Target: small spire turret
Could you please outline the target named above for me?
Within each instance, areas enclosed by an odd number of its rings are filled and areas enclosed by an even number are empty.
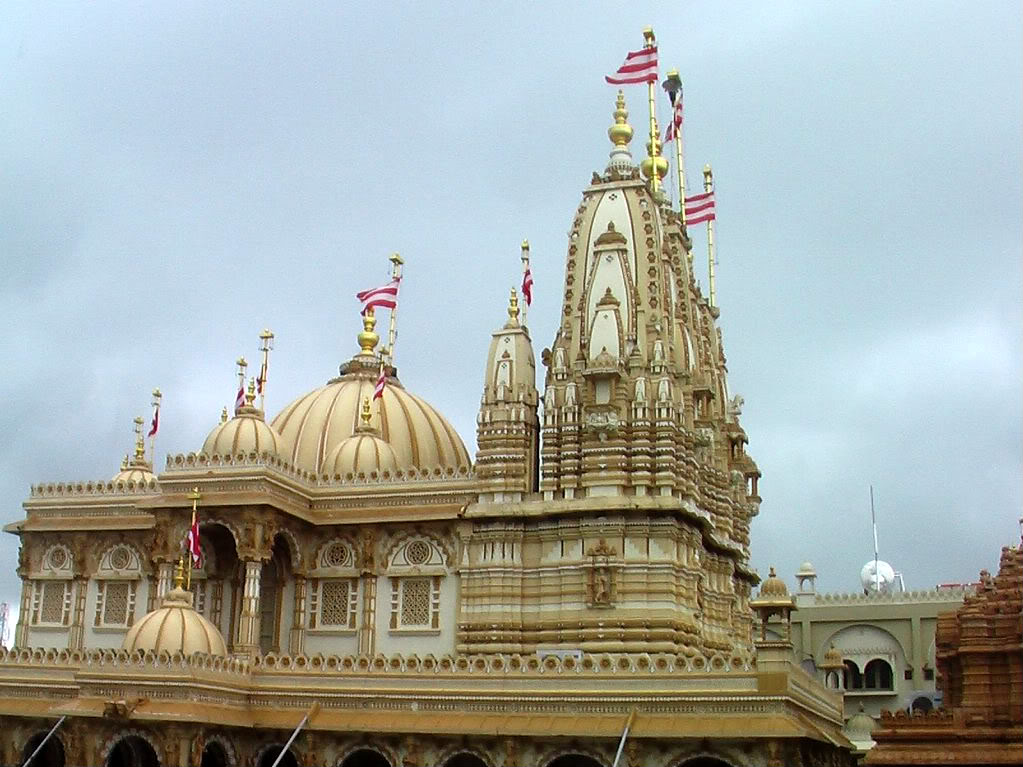
[[[613,145],[608,166],[609,171],[613,170],[622,173],[629,173],[634,166],[632,156],[628,146],[633,136],[633,129],[627,121],[629,113],[626,108],[623,90],[619,90],[616,99],[616,107],[613,113],[614,122],[608,130],[608,135]]]
[[[142,429],[144,421],[139,415],[134,418],[135,442],[135,450],[134,457],[136,462],[145,462],[145,447]]]

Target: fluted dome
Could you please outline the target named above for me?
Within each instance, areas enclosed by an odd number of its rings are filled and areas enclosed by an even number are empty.
[[[124,649],[132,652],[136,650],[173,653],[180,652],[186,657],[198,651],[211,655],[227,656],[227,647],[217,627],[193,609],[192,602],[192,593],[185,591],[179,584],[164,597],[162,606],[139,619],[129,630],[122,644]]]
[[[234,418],[220,423],[208,435],[203,445],[201,452],[211,455],[234,455],[254,452],[258,454],[269,453],[280,456],[282,442],[278,433],[265,422],[263,411],[248,404],[238,409]]]
[[[823,661],[819,664],[819,668],[830,669],[842,668],[844,665],[842,654],[834,645],[831,645],[824,655]]]
[[[145,485],[156,479],[155,475],[152,470],[151,465],[147,462],[134,460],[130,462],[126,460],[123,464],[119,472],[111,479],[114,484],[121,482],[125,483],[132,482]]]
[[[282,439],[281,457],[302,469],[331,476],[339,472],[337,467],[354,466],[356,458],[367,457],[370,450],[381,450],[379,468],[384,468],[390,462],[385,445],[390,447],[396,471],[414,468],[424,470],[468,470],[471,464],[466,448],[452,426],[428,403],[407,391],[395,377],[389,377],[382,398],[374,403],[373,425],[379,432],[379,439],[356,441],[341,445],[355,434],[360,420],[360,402],[372,397],[379,371],[379,361],[371,355],[359,355],[343,367],[341,376],[297,399],[283,409],[270,423]]]
[[[771,566],[768,577],[761,586],[760,593],[761,598],[765,598],[769,597],[774,598],[778,597],[783,598],[788,596],[787,588],[784,582],[777,576],[773,567]]]

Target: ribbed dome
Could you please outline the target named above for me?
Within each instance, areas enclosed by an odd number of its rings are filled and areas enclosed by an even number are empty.
[[[152,471],[149,463],[139,464],[131,463],[133,464],[126,464],[112,479],[112,483],[125,482],[133,482],[137,484],[147,484],[156,479],[155,475]]]
[[[282,441],[276,431],[265,423],[263,410],[249,406],[245,406],[238,409],[234,418],[219,424],[210,432],[203,445],[201,452],[211,455],[228,455],[247,454],[253,452],[260,454],[267,452],[280,457]]]
[[[760,594],[761,598],[768,597],[787,597],[788,593],[786,585],[781,579],[777,577],[774,568],[770,567],[769,576],[761,585]]]
[[[376,359],[362,360],[357,357],[344,367],[342,376],[299,398],[284,408],[270,423],[282,438],[281,456],[299,468],[332,476],[341,454],[340,445],[356,433],[362,400],[372,397],[379,370]],[[471,463],[464,445],[452,426],[428,403],[405,390],[396,378],[390,377],[382,397],[374,403],[373,425],[393,451],[396,469],[468,469]],[[372,447],[381,448],[378,442],[351,443],[344,448],[345,459]]]
[[[211,655],[227,656],[227,650],[224,640],[217,627],[192,608],[192,594],[177,586],[165,596],[162,606],[139,619],[129,630],[122,645],[125,650],[132,651],[138,650],[159,652],[164,650],[169,653],[180,652],[187,657],[197,651]]]
[[[398,468],[397,456],[390,444],[374,434],[358,433],[340,442],[326,457],[320,471],[330,477],[339,476],[343,479],[384,477],[385,472],[392,477]]]
[[[841,651],[840,651],[832,644],[825,654],[822,663],[819,664],[820,668],[842,668],[844,665]]]

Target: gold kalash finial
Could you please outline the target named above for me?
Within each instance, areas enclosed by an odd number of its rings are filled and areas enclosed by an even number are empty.
[[[357,338],[360,348],[359,356],[368,357],[373,357],[375,348],[379,342],[379,336],[374,330],[376,324],[376,320],[373,307],[367,310],[363,316],[363,330],[358,334]]]
[[[135,444],[135,449],[134,458],[136,462],[144,462],[145,458],[145,447],[142,427],[144,422],[143,417],[137,416],[134,418]]]
[[[617,94],[616,107],[613,113],[614,123],[608,130],[608,135],[614,146],[619,147],[625,147],[631,142],[633,135],[633,129],[627,121],[628,117],[623,90],[619,89]]]
[[[518,321],[520,310],[516,288],[512,287],[510,293],[508,312],[509,317],[508,326],[516,326],[520,323]]]
[[[256,395],[256,383],[255,378],[250,378],[245,396],[245,400],[247,408],[253,408]]]
[[[651,168],[655,168],[657,184],[653,184],[655,189],[659,188],[661,180],[666,176],[669,166],[668,162],[661,154],[661,143],[657,133],[658,129],[655,117],[651,122],[653,132],[650,140],[646,144],[648,156],[642,162],[640,168],[644,177],[653,182],[651,178]]]

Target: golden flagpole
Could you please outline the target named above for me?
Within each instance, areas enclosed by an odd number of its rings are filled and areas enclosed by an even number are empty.
[[[388,345],[385,351],[386,355],[389,360],[391,367],[394,367],[394,347],[396,340],[396,330],[397,300],[395,306],[390,312],[390,319],[388,337]],[[404,262],[399,253],[395,252],[389,258],[392,264],[392,268],[391,275],[393,280],[400,280],[402,275],[402,266]],[[384,358],[385,354],[381,353],[381,371],[383,371]]]
[[[709,301],[711,307],[716,307],[715,258],[714,227],[714,219],[712,218],[706,222],[707,230],[708,254],[708,269]],[[703,169],[704,183],[704,191],[708,193],[713,192],[713,181],[712,170],[710,164],[706,164]]]
[[[670,123],[673,127],[676,155],[679,202],[679,210],[683,228],[686,228],[685,199],[685,188],[684,151],[682,139],[682,126],[675,126],[675,111],[677,107],[677,100],[683,98],[682,82],[678,70],[672,69],[667,74],[662,86],[668,94],[672,108]]]
[[[656,200],[656,193],[659,188],[659,178],[654,160],[657,151],[658,133],[656,121],[656,111],[654,87],[657,78],[648,81],[648,95],[650,118],[650,145],[651,167],[650,180],[651,188]],[[655,48],[656,42],[653,27],[646,27],[643,31],[645,48]]]

